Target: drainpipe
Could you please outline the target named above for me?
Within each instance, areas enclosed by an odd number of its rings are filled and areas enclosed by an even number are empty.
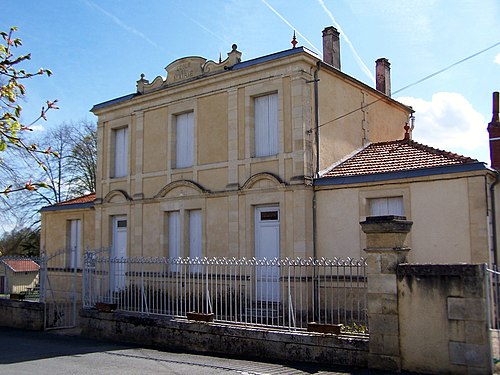
[[[316,156],[316,163],[313,180],[319,177],[320,159],[320,153],[319,130],[319,96],[318,81],[319,83],[318,74],[321,65],[321,61],[318,61],[316,69],[314,72],[314,92],[315,114],[315,134]],[[316,190],[313,182],[313,200],[312,204],[313,214],[313,258],[317,258],[317,205]]]
[[[493,246],[493,261],[496,268],[498,267],[498,256],[497,252],[498,248],[497,243],[497,236],[498,238],[497,231],[496,215],[495,198],[495,187],[500,181],[499,171],[495,171],[495,181],[491,184],[490,189],[491,208],[492,218],[492,234],[493,240],[492,238]]]
[[[314,92],[315,114],[315,133],[316,155],[316,163],[313,181],[313,200],[312,204],[313,214],[313,258],[317,259],[317,202],[316,189],[314,183],[314,179],[319,177],[320,163],[320,152],[319,129],[319,93],[318,84],[319,80],[318,75],[321,65],[321,61],[318,61],[314,73]],[[316,268],[313,266],[313,282],[314,296],[318,288],[316,277]],[[313,295],[313,316],[318,319],[315,299]]]

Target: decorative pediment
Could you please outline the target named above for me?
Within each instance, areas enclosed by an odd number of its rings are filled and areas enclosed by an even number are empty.
[[[107,193],[103,201],[105,203],[123,203],[128,201],[132,201],[132,199],[125,191],[121,190],[113,190]]]
[[[186,180],[179,180],[171,183],[162,188],[155,198],[172,198],[177,197],[196,196],[209,192],[198,184],[194,182]]]
[[[175,84],[185,82],[221,71],[227,70],[241,61],[241,52],[237,51],[237,44],[232,44],[232,51],[228,53],[228,57],[223,61],[219,58],[219,63],[200,57],[185,57],[174,61],[165,68],[167,75],[165,79],[160,76],[156,77],[151,84],[145,77],[143,73],[137,83],[137,92],[142,94]]]
[[[249,178],[242,187],[242,190],[255,189],[263,189],[276,187],[285,186],[284,182],[274,175],[270,173],[259,173]]]
[[[207,59],[200,57],[186,57],[177,60],[168,65],[165,69],[167,73],[166,85],[179,82],[191,79],[195,77],[203,76],[203,66]]]

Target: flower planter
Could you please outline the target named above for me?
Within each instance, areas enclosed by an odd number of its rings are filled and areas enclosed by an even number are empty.
[[[187,315],[187,319],[190,320],[205,322],[213,322],[214,316],[214,314],[212,313],[205,313],[191,312],[187,312],[186,315]]]
[[[95,306],[96,309],[101,312],[111,312],[117,309],[117,304],[115,303],[96,303]]]
[[[307,331],[310,332],[324,333],[333,334],[340,334],[341,332],[341,324],[324,324],[312,322],[309,322],[307,326]]]
[[[10,299],[15,300],[23,300],[25,299],[25,295],[24,294],[16,293],[11,293],[10,295]]]

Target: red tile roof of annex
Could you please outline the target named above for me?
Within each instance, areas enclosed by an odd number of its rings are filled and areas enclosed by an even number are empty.
[[[421,144],[412,140],[403,140],[389,141],[370,144],[353,156],[333,167],[320,177],[339,177],[403,171],[427,168],[439,167],[471,163],[477,163],[477,160],[450,152],[445,151]]]
[[[89,203],[94,202],[96,198],[96,194],[95,193],[91,193],[91,194],[86,195],[61,202],[56,204],[56,206],[67,205],[72,204]]]
[[[2,262],[6,264],[12,271],[17,272],[35,272],[39,271],[39,267],[40,268],[38,264],[32,260],[28,259],[20,259],[16,260],[12,259],[3,259]]]

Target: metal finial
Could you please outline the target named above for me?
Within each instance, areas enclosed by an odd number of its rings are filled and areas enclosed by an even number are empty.
[[[291,43],[294,49],[295,48],[296,48],[297,43],[298,43],[296,39],[295,29],[294,31],[293,38],[291,42]]]

